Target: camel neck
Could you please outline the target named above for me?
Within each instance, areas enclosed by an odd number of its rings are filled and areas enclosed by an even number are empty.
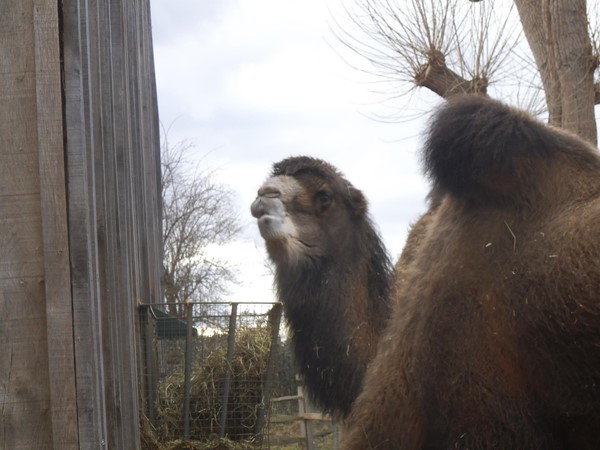
[[[314,402],[328,412],[343,416],[349,413],[351,405],[359,393],[367,366],[375,353],[379,335],[389,314],[389,269],[384,265],[376,264],[368,258],[344,266],[344,271],[324,263],[321,267],[309,267],[295,271],[294,278],[278,277],[278,286],[290,330],[298,364]]]

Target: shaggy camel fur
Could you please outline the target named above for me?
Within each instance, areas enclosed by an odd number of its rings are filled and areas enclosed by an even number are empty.
[[[272,175],[258,191],[258,196],[252,206],[252,213],[258,220],[259,229],[266,242],[268,252],[276,267],[275,279],[279,297],[283,303],[297,360],[312,400],[326,411],[339,416],[346,415],[359,392],[367,366],[374,356],[381,331],[390,312],[389,305],[392,265],[367,213],[367,203],[362,193],[356,189],[333,167],[322,161],[306,157],[285,159],[274,166]]]
[[[423,153],[424,166],[432,182],[431,209],[414,225],[397,268],[394,287],[390,294],[391,316],[347,420],[343,449],[593,449],[600,448],[600,243],[600,156],[595,148],[576,137],[544,125],[523,112],[484,97],[468,96],[449,100],[433,117]],[[314,191],[315,178],[308,184],[300,177],[288,175],[296,183],[295,194],[281,202],[288,224],[288,237],[305,227],[313,227],[323,219],[313,210],[285,209],[299,200],[317,202],[317,197],[301,197]],[[305,323],[331,330],[332,325],[313,313],[311,303],[305,303]],[[269,249],[269,254],[286,277],[293,278],[296,265],[281,266],[281,255]],[[336,323],[344,323],[346,310],[328,304],[340,317]],[[260,228],[269,248],[269,226]],[[328,261],[328,253],[324,250],[315,261]],[[326,204],[341,203],[335,195]],[[341,308],[353,309],[350,299]],[[314,296],[323,285],[313,285]],[[292,327],[303,329],[303,323],[292,323]],[[333,365],[340,355],[329,357]],[[323,179],[321,185],[327,187],[330,181]]]

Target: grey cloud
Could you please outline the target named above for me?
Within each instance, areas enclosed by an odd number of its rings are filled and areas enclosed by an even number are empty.
[[[153,34],[155,41],[159,41],[164,44],[169,42],[173,37],[194,32],[200,34],[202,30],[221,19],[224,15],[236,2],[236,0],[151,0],[151,9]]]

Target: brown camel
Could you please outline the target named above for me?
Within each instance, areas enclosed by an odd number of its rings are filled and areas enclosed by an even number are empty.
[[[433,116],[422,157],[432,184],[430,209],[412,229],[403,255],[397,265],[394,288],[390,292],[391,316],[385,331],[370,330],[374,340],[380,335],[377,354],[371,363],[349,414],[343,449],[600,449],[600,158],[597,149],[578,138],[538,122],[525,113],[484,97],[468,96],[450,100]],[[301,229],[310,229],[318,235],[327,208],[305,207],[318,204],[316,193],[332,181],[314,174],[310,167],[300,170],[300,158],[293,173],[275,171],[268,183],[281,186],[269,199],[279,199],[277,211],[265,207],[273,217],[260,226],[279,277],[301,280],[296,264],[282,264],[284,249],[295,248],[286,242]],[[318,297],[338,320],[339,327],[315,314],[310,300],[304,300],[304,322],[287,317],[293,329],[303,329],[304,323],[334,332],[344,328],[346,317],[353,317],[354,298],[343,302]],[[325,204],[352,211],[337,190]],[[270,233],[272,221],[280,218],[288,224],[280,233]],[[329,261],[327,250],[319,244],[319,257],[314,263]],[[363,280],[352,277],[354,291],[364,292]],[[328,237],[336,252],[342,252],[337,236]],[[319,296],[323,285],[313,284],[311,294]],[[341,358],[338,352],[328,360],[334,365]],[[310,351],[300,361],[312,365]],[[256,216],[263,217],[258,209],[259,199],[253,208]],[[278,280],[282,302],[288,302]],[[345,274],[345,265],[340,264],[337,272]]]
[[[252,206],[252,214],[256,217],[270,257],[275,262],[276,272],[275,279],[279,297],[283,302],[297,360],[304,376],[312,400],[326,411],[342,417],[348,413],[353,402],[359,393],[367,366],[375,354],[380,334],[390,313],[389,305],[392,265],[367,213],[367,203],[362,193],[351,185],[336,169],[322,161],[306,157],[288,158],[274,165],[272,175],[258,191],[258,196]]]

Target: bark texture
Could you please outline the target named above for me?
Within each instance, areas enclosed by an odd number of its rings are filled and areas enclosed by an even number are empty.
[[[585,0],[515,0],[525,34],[535,59],[542,81],[551,125],[566,129],[595,144],[597,140],[597,133],[594,110],[597,95],[593,75],[598,63],[593,54],[589,33]]]
[[[429,89],[444,98],[449,98],[455,95],[462,94],[487,94],[488,79],[484,78],[476,78],[469,80],[464,78],[449,68],[446,63],[444,54],[440,51],[436,50],[432,50],[428,56],[428,62],[421,67],[415,74],[414,80],[417,85]]]

